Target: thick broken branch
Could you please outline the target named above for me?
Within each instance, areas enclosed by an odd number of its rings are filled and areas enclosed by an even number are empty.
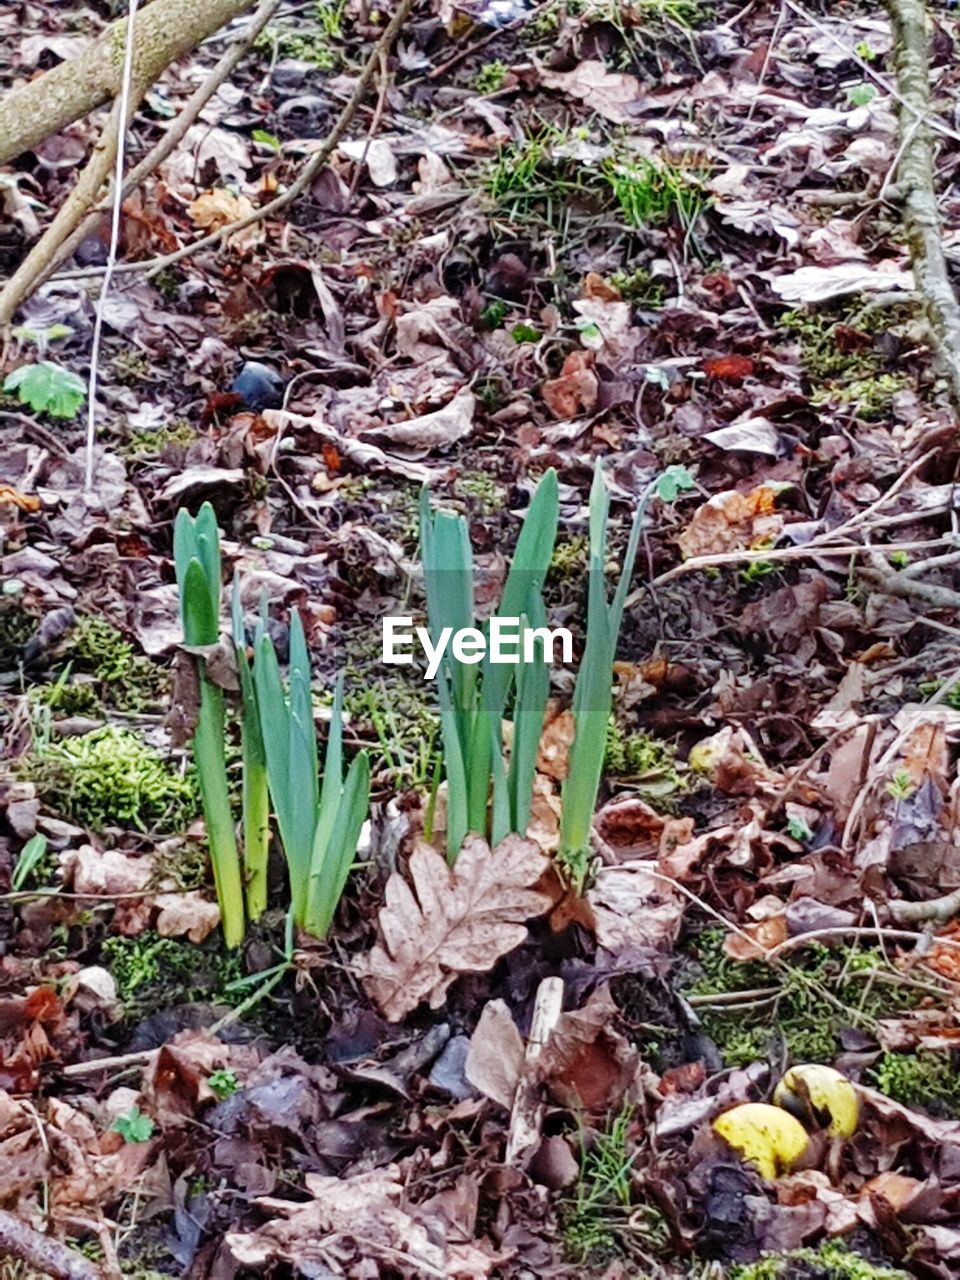
[[[897,83],[902,105],[899,118],[901,153],[897,174],[898,188],[903,197],[903,217],[917,286],[922,294],[935,346],[947,373],[954,405],[960,406],[960,306],[950,280],[944,253],[935,184],[933,138],[928,122],[931,113],[926,0],[888,0],[893,28]]]
[[[0,102],[0,164],[4,164],[115,97],[119,91],[124,59],[126,19],[122,18],[111,25],[84,52],[6,95]],[[250,7],[252,0],[152,0],[137,17],[133,73],[133,83],[150,86],[170,64]]]
[[[70,242],[74,233],[94,205],[115,163],[120,134],[120,103],[119,98],[86,165],[72,190],[57,213],[53,221],[0,292],[0,327],[9,324],[17,308],[57,263],[65,243]],[[147,86],[135,83],[131,88],[128,117],[136,108]]]
[[[195,91],[162,137],[146,156],[125,176],[122,193],[123,200],[144,182],[171,153],[183,138],[205,105],[236,68],[250,47],[279,7],[280,0],[261,0],[261,4],[252,16],[249,24],[230,46],[205,80]],[[24,297],[42,284],[59,262],[69,257],[83,240],[93,233],[101,215],[110,205],[106,199],[84,217],[81,223],[63,239],[51,261],[38,271]]]
[[[899,924],[930,922],[944,924],[960,913],[960,890],[955,890],[950,893],[934,899],[925,901],[890,900],[887,905],[891,918]]]
[[[81,1255],[74,1252],[56,1240],[40,1233],[12,1213],[0,1210],[0,1256],[11,1256],[21,1260],[45,1276],[51,1277],[55,1280],[99,1280],[100,1272],[94,1265]]]

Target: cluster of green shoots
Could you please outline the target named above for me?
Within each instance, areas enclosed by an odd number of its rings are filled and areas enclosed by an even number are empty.
[[[495,843],[511,832],[525,833],[529,822],[536,757],[549,690],[549,672],[542,642],[534,661],[492,665],[485,654],[481,667],[446,656],[437,677],[447,782],[447,855],[453,863],[469,830],[488,836]],[[435,643],[448,627],[454,632],[475,626],[473,559],[466,518],[446,512],[431,512],[429,490],[423,489],[421,509],[421,547],[430,631]],[[501,599],[499,612],[505,617],[521,619],[521,633],[546,626],[543,586],[555,543],[558,515],[558,485],[555,471],[545,473],[530,504]],[[501,723],[513,688],[513,747],[508,765],[503,759]]]
[[[369,762],[363,752],[355,758],[343,780],[343,681],[338,682],[326,752],[321,788],[307,646],[298,614],[291,620],[289,681],[285,687],[263,607],[254,640],[252,661],[247,651],[239,584],[235,579],[232,606],[232,629],[241,689],[241,748],[243,772],[243,862],[239,855],[228,789],[225,756],[225,703],[223,691],[208,676],[203,655],[218,643],[221,587],[219,532],[213,508],[206,502],[195,518],[181,509],[175,525],[174,554],[185,643],[198,657],[200,700],[194,749],[225,942],[236,947],[243,939],[247,919],[255,922],[266,909],[271,800],[290,877],[292,923],[315,937],[326,937],[352,865],[369,798]]]
[[[552,124],[543,124],[519,142],[504,146],[486,175],[487,192],[511,218],[520,220],[538,212],[549,225],[562,226],[574,202],[590,201],[601,208],[617,209],[627,225],[636,229],[662,225],[675,219],[689,236],[707,205],[703,171],[696,166],[626,154],[619,150],[593,166],[578,158],[569,136]]]
[[[536,757],[550,685],[545,648],[546,610],[543,597],[544,579],[553,559],[558,517],[558,485],[553,470],[544,474],[528,509],[497,612],[504,618],[519,618],[521,639],[530,631],[533,643],[516,664],[465,663],[446,650],[438,676],[444,762],[447,781],[447,857],[452,864],[468,831],[481,834],[495,843],[511,832],[525,834],[530,818]],[[592,821],[604,766],[612,704],[613,663],[647,501],[655,493],[668,502],[694,483],[682,468],[671,468],[649,486],[635,509],[620,578],[611,602],[607,598],[609,491],[598,462],[591,488],[587,550],[588,598],[586,640],[573,694],[574,735],[562,795],[559,859],[579,891],[589,870]],[[446,629],[474,628],[473,560],[466,519],[451,513],[431,511],[429,493],[424,490],[421,514],[421,544],[430,634],[435,645]],[[501,723],[512,701],[512,744],[508,758],[503,749]]]

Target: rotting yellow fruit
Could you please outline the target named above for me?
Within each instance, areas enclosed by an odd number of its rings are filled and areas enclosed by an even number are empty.
[[[808,1145],[808,1135],[798,1120],[781,1108],[766,1103],[743,1103],[720,1115],[713,1123],[713,1130],[746,1159],[753,1164],[764,1178],[772,1179],[789,1170],[804,1153]]]
[[[855,1088],[848,1078],[834,1068],[820,1064],[802,1064],[789,1068],[774,1091],[774,1102],[804,1124],[809,1129],[825,1130],[832,1137],[850,1137],[856,1130],[859,1117],[859,1099]]]

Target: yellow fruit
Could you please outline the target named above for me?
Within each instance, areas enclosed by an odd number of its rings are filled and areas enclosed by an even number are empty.
[[[802,1064],[789,1068],[774,1091],[774,1102],[803,1123],[807,1128],[824,1130],[832,1137],[849,1137],[856,1131],[859,1115],[859,1100],[856,1090],[848,1078],[833,1068],[819,1064]]]
[[[764,1178],[772,1179],[789,1170],[808,1148],[808,1135],[798,1120],[781,1108],[763,1103],[744,1103],[721,1114],[713,1123],[713,1130],[747,1160],[753,1164]]]

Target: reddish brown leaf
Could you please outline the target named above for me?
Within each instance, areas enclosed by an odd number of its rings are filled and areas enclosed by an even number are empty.
[[[704,361],[704,370],[708,377],[723,381],[739,381],[753,373],[754,369],[754,360],[745,356],[732,354],[725,356],[708,359]]]

